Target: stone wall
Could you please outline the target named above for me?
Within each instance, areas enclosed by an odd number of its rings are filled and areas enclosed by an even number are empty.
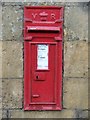
[[[2,98],[2,109],[0,106],[0,111],[2,111],[2,117],[5,118],[88,118],[88,65],[88,3],[81,3],[51,2],[32,2],[28,3],[22,2],[3,2],[1,3],[2,9],[0,13],[2,13],[2,22],[0,22],[2,29],[2,34],[0,34],[0,67],[1,65],[2,69],[0,72],[0,81],[2,81],[2,96],[0,93],[0,98]],[[24,111],[23,106],[23,82],[24,84],[23,73],[23,31],[22,33],[23,26],[23,9],[25,5],[31,5],[35,6],[36,5],[40,5],[44,6],[49,5],[63,6],[65,7],[64,14],[64,25],[63,54],[64,54],[63,61],[63,69],[64,67],[63,74],[63,110],[61,111]]]

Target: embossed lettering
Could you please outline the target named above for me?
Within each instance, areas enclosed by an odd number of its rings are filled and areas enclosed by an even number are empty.
[[[56,18],[55,19],[55,14],[53,12],[51,15],[51,18],[55,20]]]
[[[37,13],[32,13],[33,18],[35,19],[37,15]]]

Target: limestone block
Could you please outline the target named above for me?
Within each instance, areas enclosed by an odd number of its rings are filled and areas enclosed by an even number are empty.
[[[0,41],[0,78],[2,78],[2,41]]]
[[[0,40],[0,110],[2,107],[2,78],[1,80],[2,76],[2,42]]]
[[[7,108],[11,109],[9,108],[22,108],[22,101],[23,101],[22,97],[23,91],[22,86],[23,88],[22,79],[6,79],[8,80],[4,79],[3,78],[2,85],[2,97],[3,95],[2,104],[3,108],[7,109]]]
[[[76,118],[89,118],[88,113],[88,111],[86,110],[76,109],[75,112]]]
[[[84,41],[70,41],[68,42],[64,42],[64,76],[67,77],[88,77],[88,43]]]
[[[65,7],[64,16],[64,29],[65,27],[64,32],[64,40],[88,40],[88,6],[83,6],[83,4],[79,6],[77,6]]]
[[[2,32],[3,40],[23,40],[23,33],[22,35],[23,27],[23,21],[22,23],[23,19],[23,10],[21,6],[15,6],[11,5],[9,6],[3,6],[2,9]]]
[[[2,6],[0,2],[0,40],[2,40]]]
[[[22,47],[23,49],[23,44],[21,42],[11,41],[4,41],[2,47],[2,77],[5,78],[19,78],[23,77],[23,52]]]
[[[17,110],[14,110],[10,111],[10,118],[74,118],[75,116],[74,115],[75,111],[73,110],[69,110],[55,111],[27,111]]]
[[[73,109],[88,109],[88,79],[82,78],[65,78],[63,81],[63,106],[64,108]]]

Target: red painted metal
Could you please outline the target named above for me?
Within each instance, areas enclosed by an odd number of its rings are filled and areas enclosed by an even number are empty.
[[[58,32],[60,31],[60,28],[58,27],[54,27],[42,26],[27,26],[27,32],[35,31],[33,32],[38,31],[44,31],[42,32],[46,31],[50,31],[55,32],[55,31]]]
[[[63,31],[63,14],[64,8],[62,7],[46,6],[48,7],[32,7],[26,6],[24,9],[24,55],[24,110],[61,110],[62,108],[62,49]],[[43,53],[40,59],[44,60],[45,58],[46,62],[44,66],[43,64],[41,65],[45,67],[40,67],[41,64],[39,60],[39,54],[41,54],[43,50],[47,50],[43,52],[46,54],[46,59],[44,54],[43,56]],[[40,51],[41,49],[41,53],[39,53]]]

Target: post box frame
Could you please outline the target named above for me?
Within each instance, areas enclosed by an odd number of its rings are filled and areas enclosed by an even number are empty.
[[[31,19],[27,19],[26,16],[25,16],[28,9],[60,9],[61,17],[62,18],[63,18],[63,14],[64,8],[62,7],[57,7],[51,6],[45,7],[39,6],[33,7],[25,6],[24,11],[24,41],[25,39],[24,46],[24,110],[62,110],[62,48],[63,32],[63,19],[57,20],[55,22],[56,23],[60,22],[59,26],[54,26],[53,24],[53,27],[48,26],[44,26],[44,27],[39,24],[41,24],[40,21],[33,21],[36,22],[40,22],[37,24],[39,25],[34,28],[35,27],[28,25],[26,27],[26,23],[27,21],[31,23],[32,21]],[[55,80],[56,80],[55,85],[56,89],[55,87],[55,101],[53,102],[41,102],[43,103],[37,102],[31,102],[31,88],[32,90],[31,81],[31,68],[32,68],[31,63],[32,65],[31,57],[32,55],[31,46],[37,44],[42,44],[55,45],[56,47],[56,61],[55,66],[56,64],[55,75]],[[48,36],[43,37],[43,35],[40,36],[37,32],[38,31],[46,31],[48,33],[49,31],[53,32],[52,31],[56,32],[60,32],[62,33],[58,36],[54,36],[52,33],[53,36],[50,36],[50,35],[47,37]],[[27,35],[29,31],[29,30],[33,32],[34,30],[36,33],[35,36],[33,34],[29,36]],[[43,40],[47,38],[48,38],[52,39],[53,37],[55,42],[46,40],[45,41]],[[38,38],[36,37],[41,38],[41,41],[37,40],[37,41],[34,40],[33,42],[33,39]],[[48,15],[44,13],[44,15],[42,12],[41,16],[46,16]],[[49,25],[50,21],[47,21]],[[54,24],[54,22],[52,23]]]

